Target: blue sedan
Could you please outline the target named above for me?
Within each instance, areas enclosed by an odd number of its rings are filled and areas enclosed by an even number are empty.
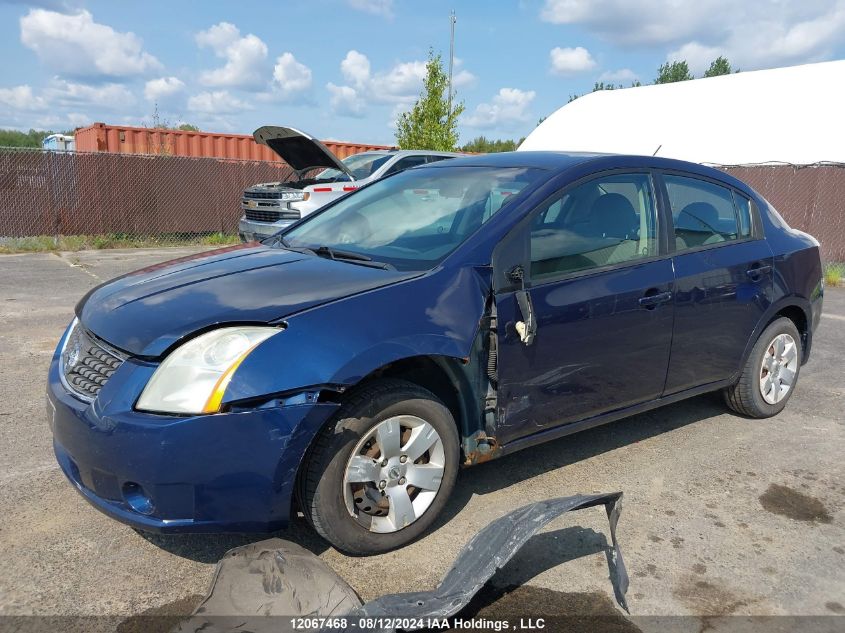
[[[822,308],[823,284],[818,242],[787,225],[772,206],[748,186],[720,171],[674,160],[636,156],[519,152],[456,159],[406,171],[371,184],[266,240],[188,257],[128,274],[94,289],[83,298],[53,357],[49,374],[48,409],[56,456],[66,476],[85,498],[106,514],[141,529],[160,532],[274,531],[285,526],[295,506],[331,544],[348,553],[369,554],[403,546],[432,524],[455,485],[458,469],[705,392],[722,391],[728,406],[749,419],[776,415],[787,404],[810,350]]]

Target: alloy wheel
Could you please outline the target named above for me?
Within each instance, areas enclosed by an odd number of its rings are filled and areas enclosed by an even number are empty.
[[[396,532],[416,521],[431,505],[440,489],[445,467],[445,454],[442,440],[433,426],[417,416],[401,415],[383,420],[364,436],[355,447],[346,467],[343,484],[343,496],[348,511],[356,521],[371,532],[384,533]]]
[[[777,404],[788,394],[794,383],[798,367],[797,345],[793,337],[784,333],[776,336],[771,342],[764,353],[761,365],[759,384],[761,394],[766,402],[770,404]]]

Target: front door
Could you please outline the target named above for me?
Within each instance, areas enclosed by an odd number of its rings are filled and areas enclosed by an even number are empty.
[[[512,270],[513,283],[496,295],[499,334],[498,395],[500,418],[497,436],[501,443],[660,397],[665,381],[671,343],[673,314],[673,269],[660,238],[652,177],[644,173],[610,173],[570,187],[541,205],[521,229],[527,242],[528,261]],[[509,265],[504,257],[497,265]]]

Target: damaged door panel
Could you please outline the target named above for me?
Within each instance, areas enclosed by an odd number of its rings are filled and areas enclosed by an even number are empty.
[[[492,521],[466,544],[438,586],[430,591],[386,595],[363,604],[356,592],[317,556],[288,541],[272,539],[229,550],[218,563],[209,593],[191,617],[173,630],[178,633],[232,633],[236,632],[271,633],[296,630],[292,617],[335,618],[326,631],[361,630],[360,620],[371,618],[406,618],[422,621],[440,620],[454,616],[464,609],[483,586],[538,532],[550,522],[566,512],[598,506],[604,506],[609,520],[612,547],[608,550],[608,564],[615,597],[620,606],[627,611],[625,596],[629,581],[616,533],[623,493],[576,495],[532,503]],[[370,631],[393,632],[392,628],[366,629]]]

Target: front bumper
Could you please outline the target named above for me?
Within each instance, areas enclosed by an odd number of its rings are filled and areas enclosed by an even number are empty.
[[[259,240],[269,237],[293,224],[296,220],[280,220],[273,223],[250,220],[243,216],[239,222],[238,231],[240,239],[244,242]]]
[[[56,457],[63,471],[77,490],[95,507],[115,519],[143,530],[166,533],[191,532],[263,532],[281,529],[288,522],[293,488],[299,464],[314,434],[337,408],[329,403],[270,406],[251,410],[183,418],[134,412],[132,406],[155,366],[128,359],[105,385],[95,401],[89,404],[72,396],[60,381],[58,354],[49,368],[48,413]]]

